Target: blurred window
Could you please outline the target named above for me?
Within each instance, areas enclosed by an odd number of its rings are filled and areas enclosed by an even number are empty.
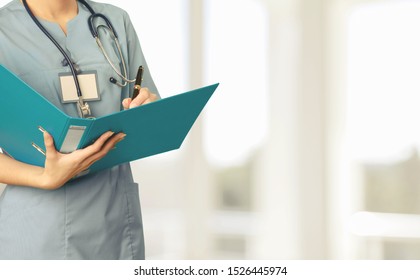
[[[268,120],[267,103],[267,48],[268,18],[266,8],[260,0],[204,0],[205,31],[204,36],[204,79],[206,84],[219,82],[220,86],[210,102],[211,106],[207,106],[204,121],[204,149],[205,155],[213,171],[215,196],[213,234],[213,257],[223,259],[230,258],[239,259],[246,258],[249,253],[250,245],[253,241],[253,231],[249,229],[249,225],[255,223],[253,214],[255,210],[252,202],[254,169],[256,156],[267,135]]]
[[[267,43],[267,16],[263,4],[256,0],[205,0],[205,70],[205,79],[207,83],[220,82],[220,86],[206,111],[204,138],[206,155],[212,165],[222,167],[242,164],[247,161],[263,142],[267,132],[267,63],[266,59]]]
[[[420,252],[416,249],[407,251],[407,247],[416,248],[420,247],[420,230],[412,226],[412,222],[417,221],[420,214],[420,161],[418,155],[420,140],[420,30],[420,1],[385,1],[360,5],[355,8],[348,20],[347,95],[347,146],[350,162],[358,167],[362,184],[361,204],[364,212],[353,216],[353,231],[363,236],[374,236],[382,253],[369,257],[391,259],[420,258]],[[409,247],[405,236],[410,236]]]

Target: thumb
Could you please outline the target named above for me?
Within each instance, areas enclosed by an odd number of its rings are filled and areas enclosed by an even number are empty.
[[[122,102],[122,104],[125,110],[128,109],[129,109],[130,105],[130,104],[132,100],[131,98],[125,98]]]
[[[46,148],[46,154],[49,155],[53,155],[57,152],[54,145],[54,141],[52,136],[47,132],[43,132],[45,148]]]

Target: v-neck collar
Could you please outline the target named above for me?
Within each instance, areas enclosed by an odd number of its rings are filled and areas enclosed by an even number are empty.
[[[76,16],[71,19],[66,23],[67,33],[67,34],[62,30],[58,23],[51,21],[38,17],[37,18],[38,20],[48,31],[56,40],[64,40],[72,34],[70,33],[74,30],[74,26],[81,20],[87,19],[90,14],[90,12],[78,1],[77,0],[78,8],[78,12]],[[18,1],[22,8],[26,12],[25,8],[23,4],[20,0],[15,0]],[[86,27],[87,29],[87,25],[86,23]]]

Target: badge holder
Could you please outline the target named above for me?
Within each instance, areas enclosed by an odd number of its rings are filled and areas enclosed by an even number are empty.
[[[80,117],[85,118],[91,118],[91,111],[89,105],[86,101],[99,101],[100,99],[99,88],[97,80],[97,71],[87,71],[78,73],[77,76],[83,96],[78,96],[73,76],[69,73],[60,73],[59,77],[61,88],[61,102],[65,104],[66,103],[76,103],[78,112]]]

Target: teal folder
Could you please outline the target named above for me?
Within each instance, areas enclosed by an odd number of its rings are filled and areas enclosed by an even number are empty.
[[[106,157],[93,164],[86,173],[97,171],[127,162],[169,151],[179,148],[202,110],[216,89],[218,84],[208,86],[159,100],[142,106],[93,119],[74,118],[65,114],[6,68],[0,64],[0,148],[10,156],[19,161],[38,166],[44,166],[45,156],[34,147],[37,146],[45,151],[43,136],[38,127],[41,127],[48,131],[54,138],[56,149],[64,153],[68,153],[87,146],[95,140],[106,131],[123,132],[127,135],[125,139],[117,144],[117,148],[109,152]]]

